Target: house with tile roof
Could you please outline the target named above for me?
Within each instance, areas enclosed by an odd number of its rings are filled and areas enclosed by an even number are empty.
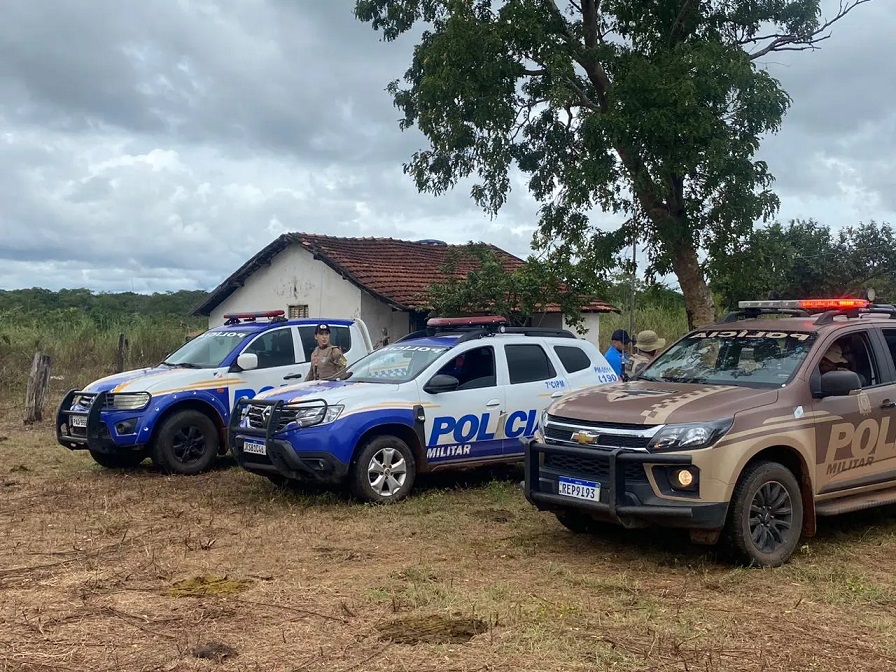
[[[451,250],[463,247],[433,240],[408,241],[389,238],[346,238],[304,233],[287,233],[280,236],[256,254],[213,290],[192,314],[209,317],[209,327],[224,324],[224,313],[283,309],[289,317],[361,318],[367,325],[375,342],[386,333],[391,341],[423,326],[427,315],[425,293],[429,285],[446,280],[442,271]],[[593,341],[598,338],[600,314],[618,310],[611,305],[596,300],[583,307],[586,335]],[[566,326],[559,308],[548,306],[544,313],[532,316],[534,325],[550,327]],[[496,247],[490,246],[510,272],[524,264],[523,260]],[[469,271],[460,264],[457,272],[463,276]]]

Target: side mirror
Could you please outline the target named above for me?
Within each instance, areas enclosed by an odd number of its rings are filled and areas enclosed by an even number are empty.
[[[820,397],[839,396],[847,396],[853,392],[861,388],[861,381],[857,373],[850,371],[832,371],[821,375],[821,384]]]
[[[255,370],[258,366],[258,356],[254,353],[241,353],[237,359],[237,366],[243,370]]]
[[[423,390],[428,393],[435,394],[457,390],[460,383],[456,377],[444,374],[437,374],[424,385]]]

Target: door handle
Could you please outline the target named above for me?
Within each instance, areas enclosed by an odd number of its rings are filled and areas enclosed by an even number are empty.
[[[486,407],[490,408],[495,407],[500,405],[500,401],[497,399],[492,399],[486,403]]]
[[[896,401],[893,401],[889,399],[885,399],[880,405],[881,410],[882,409],[889,409],[896,408]]]
[[[558,398],[562,396],[564,392],[560,391],[556,391],[549,396],[552,398]]]

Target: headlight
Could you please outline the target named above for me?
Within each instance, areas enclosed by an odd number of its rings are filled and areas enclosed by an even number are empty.
[[[706,423],[694,423],[672,424],[666,426],[655,435],[648,444],[648,449],[652,452],[658,452],[701,449],[711,446],[729,430],[733,423],[733,418],[728,418]]]
[[[543,430],[545,428],[550,416],[549,415],[547,411],[548,410],[543,410],[540,419],[540,423],[539,427]]]
[[[294,417],[291,421],[302,427],[332,423],[336,420],[344,409],[344,405],[331,405],[327,406],[319,406],[297,409]]]
[[[141,410],[148,406],[152,396],[147,392],[138,392],[136,393],[121,393],[111,395],[111,407],[115,410]]]

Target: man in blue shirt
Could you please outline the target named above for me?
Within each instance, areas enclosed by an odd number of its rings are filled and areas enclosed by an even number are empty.
[[[624,378],[623,377],[624,364],[628,358],[627,347],[632,341],[627,331],[619,329],[612,333],[610,346],[605,354],[605,358],[620,379]]]

